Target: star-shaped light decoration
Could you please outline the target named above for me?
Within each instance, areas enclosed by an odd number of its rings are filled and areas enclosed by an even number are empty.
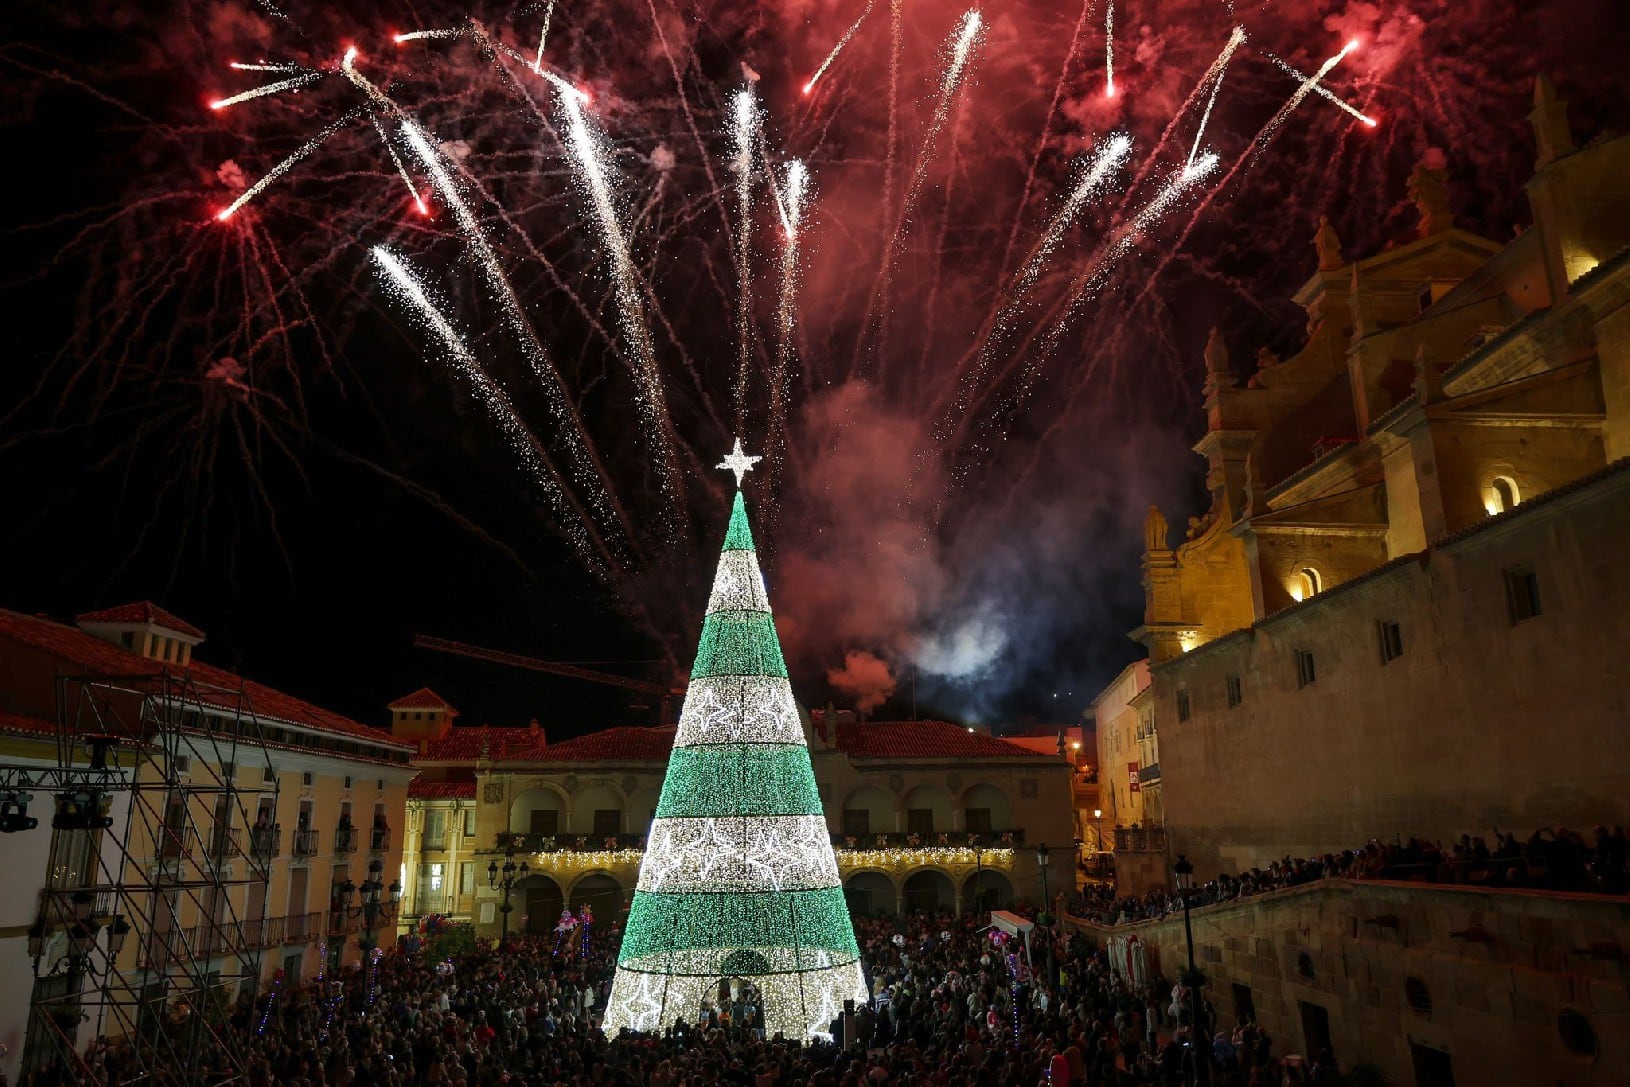
[[[756,463],[763,459],[760,455],[746,455],[742,448],[740,437],[735,439],[733,451],[715,468],[732,471],[735,475],[737,485],[740,490],[743,476],[746,472],[751,471]]]

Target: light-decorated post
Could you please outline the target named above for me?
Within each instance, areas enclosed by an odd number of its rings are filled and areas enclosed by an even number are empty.
[[[737,489],[686,697],[627,923],[603,1026],[608,1037],[625,1028],[645,1032],[666,1029],[680,1019],[693,1024],[726,979],[742,979],[759,989],[766,1035],[800,1039],[827,1035],[846,999],[865,1000],[866,992],[857,949],[799,715],[771,614],[740,487],[743,477],[761,457],[744,454],[739,440],[719,468],[735,472]]]

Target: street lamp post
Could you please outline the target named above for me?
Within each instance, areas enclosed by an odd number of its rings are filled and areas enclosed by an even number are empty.
[[[1188,966],[1183,982],[1187,986],[1190,1000],[1190,1038],[1191,1046],[1188,1082],[1192,1087],[1209,1087],[1211,1066],[1209,1029],[1204,1021],[1201,991],[1207,979],[1196,967],[1194,954],[1189,899],[1193,883],[1193,865],[1181,853],[1174,865],[1175,880],[1183,905]]]
[[[1037,847],[1036,858],[1040,873],[1042,886],[1043,908],[1040,920],[1044,920],[1046,924],[1045,937],[1047,941],[1047,960],[1048,976],[1047,985],[1051,988],[1057,976],[1054,959],[1054,952],[1048,883],[1049,850],[1044,842]]]
[[[529,865],[524,861],[517,865],[514,860],[514,852],[513,843],[506,847],[502,868],[495,859],[488,865],[489,887],[500,890],[502,894],[502,901],[499,911],[501,915],[501,944],[507,941],[509,918],[513,908],[510,902],[511,893],[516,883],[526,878],[529,872]]]
[[[368,865],[368,877],[359,885],[348,879],[339,886],[340,911],[343,917],[362,918],[365,933],[358,942],[365,959],[376,947],[375,933],[381,921],[391,917],[400,902],[401,883],[394,880],[387,889],[382,881],[383,862],[376,857]],[[335,941],[332,968],[337,970],[341,957],[342,943]],[[352,897],[360,894],[357,905],[351,906]],[[387,892],[389,897],[382,897],[382,892]]]

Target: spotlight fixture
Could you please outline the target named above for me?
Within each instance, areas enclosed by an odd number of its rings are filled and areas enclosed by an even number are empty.
[[[27,807],[33,798],[31,793],[17,792],[0,797],[0,833],[13,833],[35,829],[38,825],[38,819],[27,814]]]

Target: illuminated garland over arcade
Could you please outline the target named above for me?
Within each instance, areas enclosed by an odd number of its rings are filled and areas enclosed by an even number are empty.
[[[662,1030],[681,1018],[693,1023],[726,978],[744,978],[760,991],[766,1037],[825,1036],[845,1001],[866,996],[856,943],[805,741],[760,571],[739,483],[757,458],[743,454],[739,441],[720,467],[735,471],[738,488],[667,773],[644,855],[604,1022],[604,1032]]]

